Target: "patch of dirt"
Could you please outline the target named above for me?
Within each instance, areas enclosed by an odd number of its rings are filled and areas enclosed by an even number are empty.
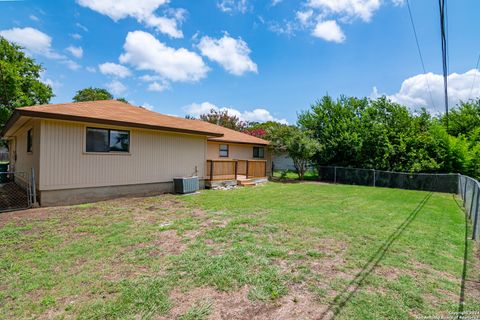
[[[168,316],[157,318],[158,320],[174,319],[186,313],[191,306],[199,302],[204,302],[211,303],[211,312],[208,319],[213,320],[221,320],[225,319],[232,320],[276,320],[318,319],[321,314],[327,310],[328,306],[319,304],[311,293],[307,289],[293,288],[290,290],[289,294],[275,301],[268,302],[252,301],[248,299],[249,287],[244,287],[236,291],[228,292],[221,292],[210,287],[194,288],[186,293],[178,291],[172,292],[170,296],[173,306]],[[328,315],[322,319],[330,319],[332,315]]]

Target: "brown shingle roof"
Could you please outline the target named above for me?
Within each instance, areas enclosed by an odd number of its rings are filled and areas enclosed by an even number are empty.
[[[217,138],[221,141],[225,141],[241,143],[268,144],[267,141],[202,121],[186,119],[172,116],[165,115],[115,100],[101,100],[85,102],[56,104],[40,105],[28,107],[17,108],[1,133],[2,137],[6,132],[14,123],[21,116],[55,119],[96,123],[143,128],[168,131],[205,135],[211,137],[211,139]]]
[[[220,137],[212,137],[207,139],[210,141],[228,142],[235,143],[253,144],[262,145],[267,145],[270,143],[263,139],[259,138],[240,132],[223,127],[212,124],[208,124],[212,126],[212,130],[217,130],[215,131],[224,135]]]

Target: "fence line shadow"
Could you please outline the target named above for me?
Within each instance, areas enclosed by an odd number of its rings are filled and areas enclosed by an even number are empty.
[[[333,311],[333,318],[335,318],[343,309],[361,287],[365,279],[370,275],[386,254],[395,240],[397,240],[408,226],[412,223],[420,211],[431,197],[433,193],[431,191],[423,198],[409,215],[384,242],[364,265],[359,273],[355,277],[333,300],[329,307],[321,314],[320,319],[324,319],[329,318],[329,316]]]
[[[462,210],[461,211],[465,213],[465,229],[464,246],[464,250],[463,265],[462,274],[461,287],[459,301],[458,311],[459,317],[461,314],[464,310],[465,294],[466,284],[466,280],[468,261],[468,250],[469,246],[468,235],[468,215],[467,213],[454,195],[453,194],[453,198],[458,207]]]

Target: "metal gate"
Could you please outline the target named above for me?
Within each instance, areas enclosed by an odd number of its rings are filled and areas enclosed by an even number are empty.
[[[32,177],[29,173],[23,172],[0,172],[0,212],[3,212],[17,210],[30,208],[35,201],[35,194],[34,187],[35,183],[32,181]]]

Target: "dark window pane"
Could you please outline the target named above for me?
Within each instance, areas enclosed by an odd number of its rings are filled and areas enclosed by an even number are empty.
[[[86,141],[86,152],[109,152],[109,141],[108,130],[104,129],[91,128],[87,128]]]
[[[253,157],[256,158],[264,158],[264,148],[262,147],[253,147]]]
[[[223,144],[219,146],[220,151],[219,152],[219,156],[222,157],[227,157],[229,156],[228,152],[229,154],[229,147],[230,146],[226,145]]]
[[[110,133],[110,151],[121,152],[129,152],[129,132],[125,131],[121,131],[111,130]]]
[[[33,136],[32,129],[30,129],[29,131],[28,129],[27,136],[27,152],[32,152],[33,140]]]

